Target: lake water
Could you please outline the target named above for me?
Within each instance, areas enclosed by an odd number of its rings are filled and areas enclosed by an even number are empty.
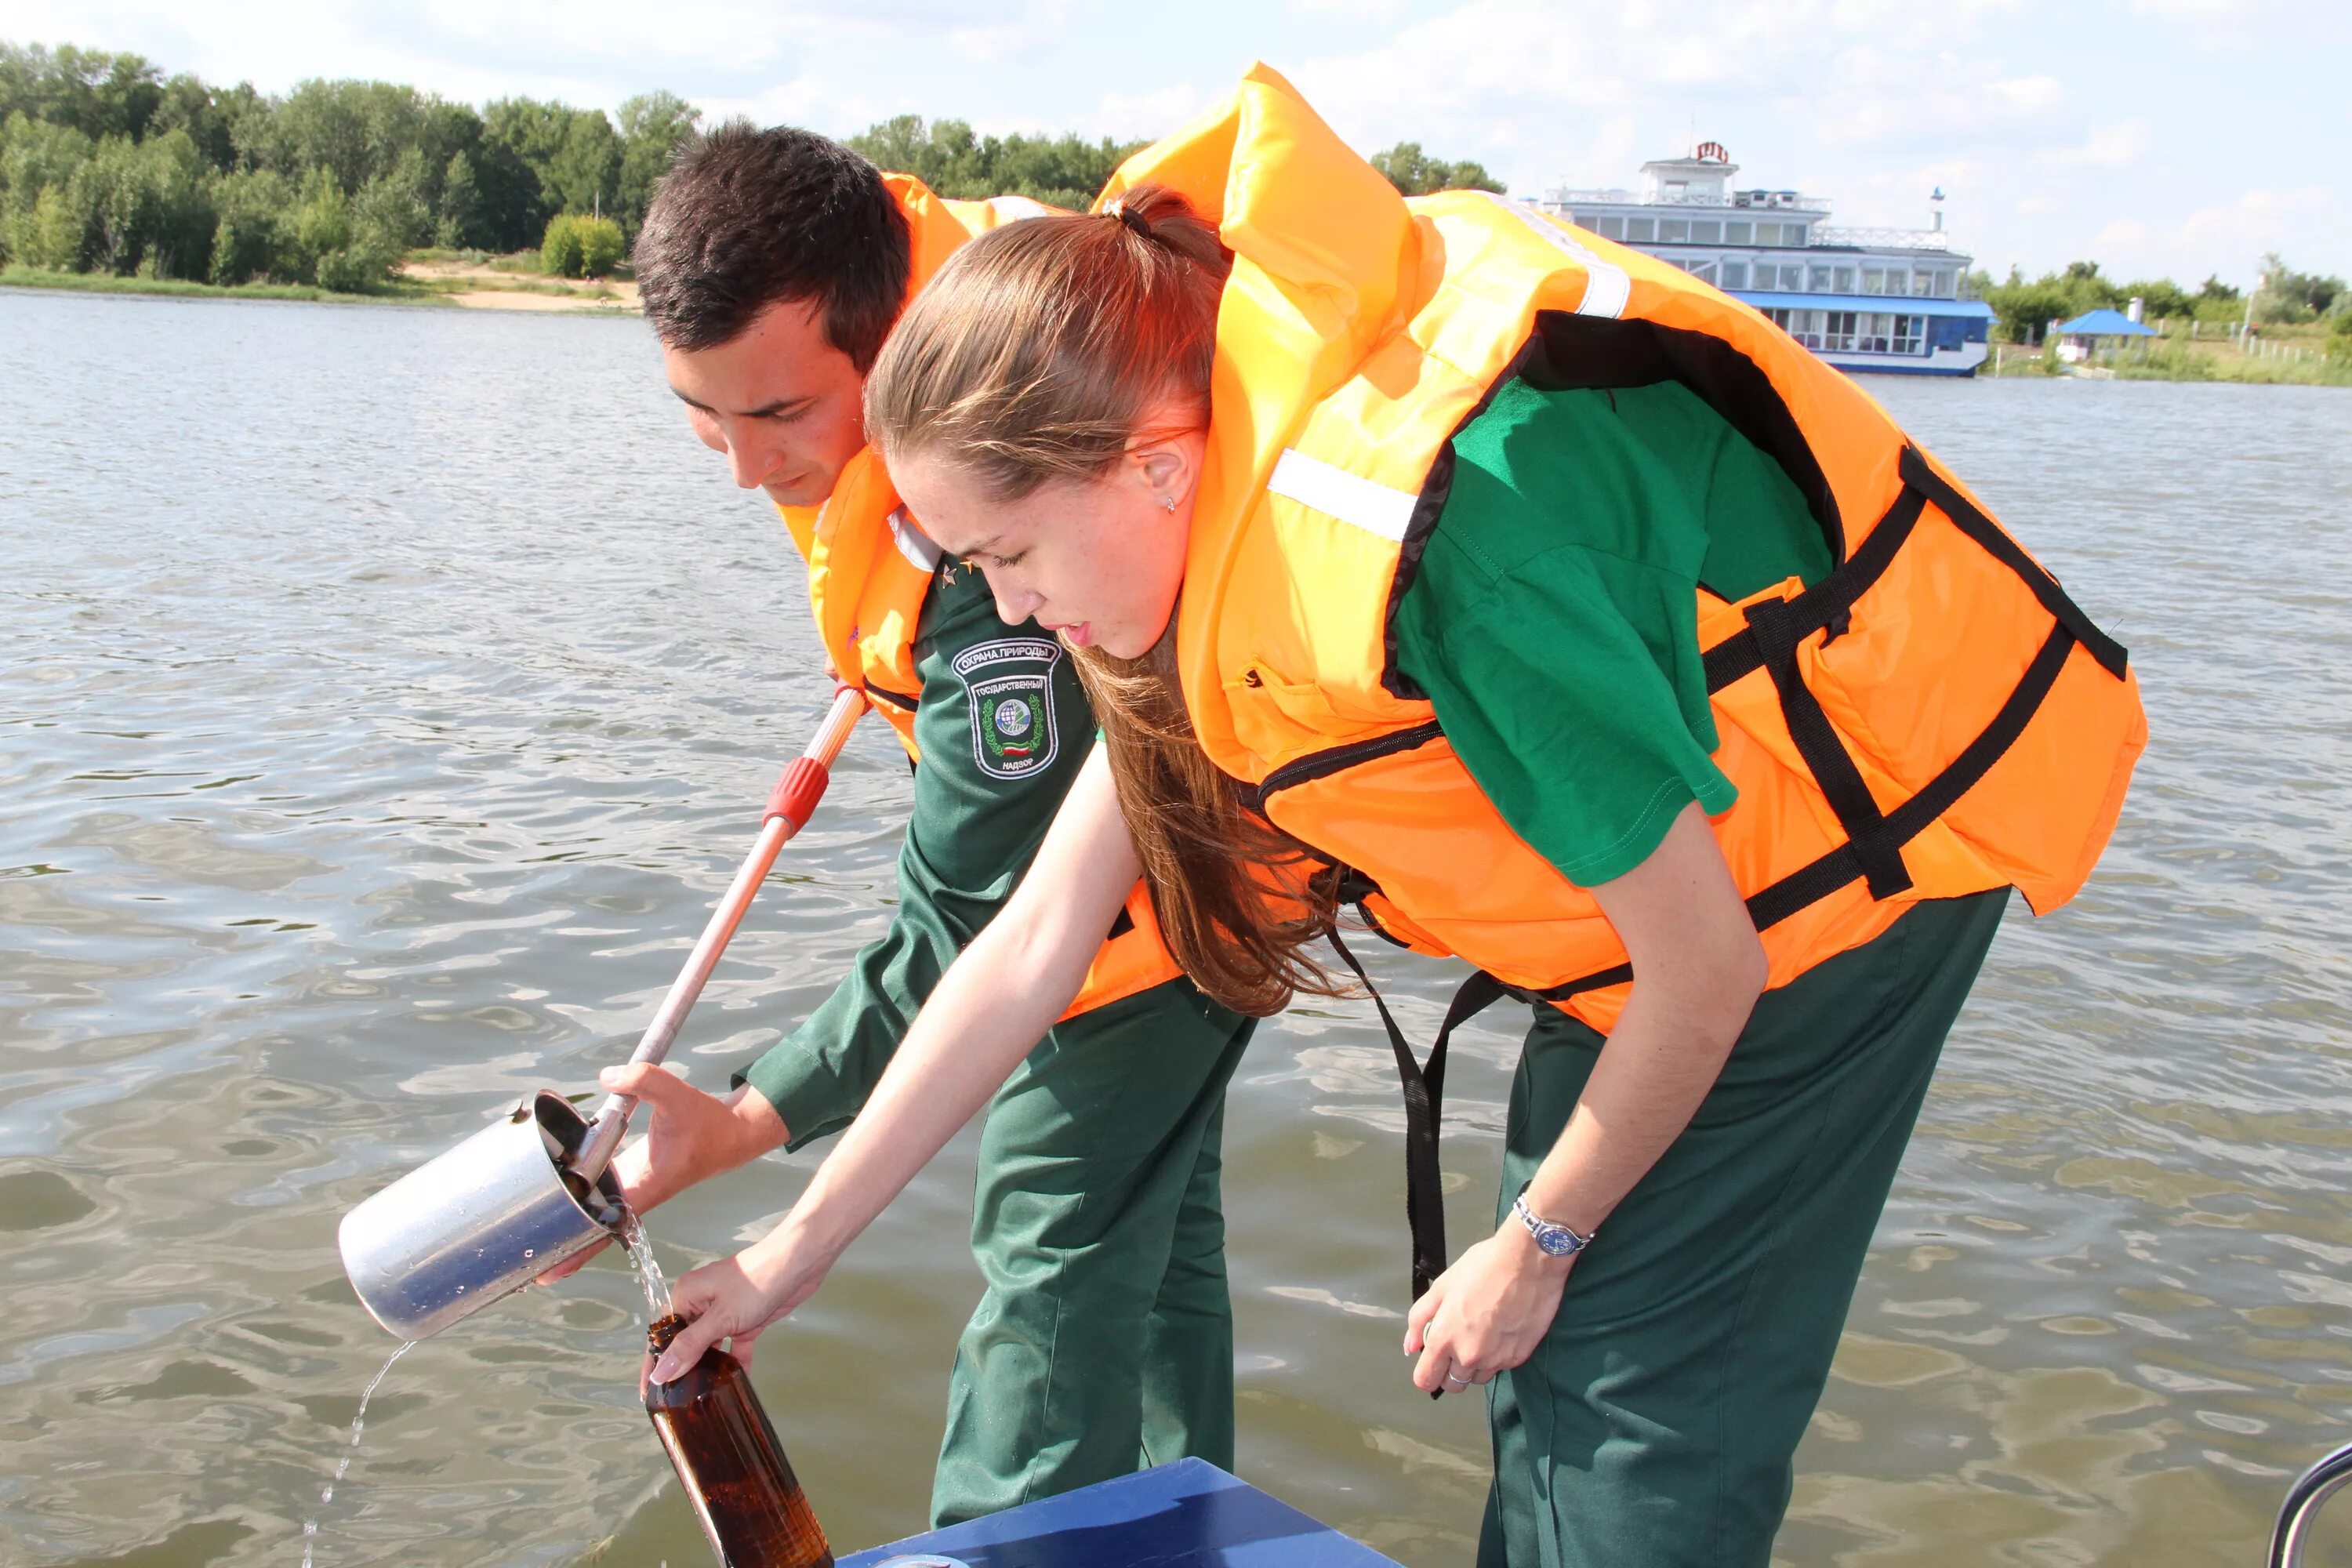
[[[297,1563],[313,1516],[319,1566],[702,1563],[698,1534],[635,1398],[642,1297],[619,1257],[486,1313],[407,1354],[377,1394],[351,1473],[319,1507],[365,1383],[393,1346],[349,1295],[332,1244],[341,1213],[533,1085],[583,1089],[634,1042],[827,697],[789,540],[687,432],[639,321],[0,292],[0,1562],[32,1564]],[[2251,1564],[2289,1476],[2352,1433],[2352,883],[2343,684],[2352,648],[2352,395],[2319,389],[1884,379],[1870,389],[1978,487],[2135,655],[2154,736],[2116,841],[2086,893],[2048,921],[2013,912],[1948,1051],[1865,1275],[1780,1544],[1790,1564]],[[1304,1006],[1261,1033],[1232,1094],[1226,1173],[1245,1476],[1416,1568],[1467,1562],[1488,1466],[1480,1405],[1417,1397],[1403,1380],[1400,1120],[1388,1050],[1366,1005]],[[971,1303],[969,1134],[857,1246],[815,1300],[761,1344],[756,1379],[835,1541],[862,1546],[920,1527],[954,1334]],[[886,923],[909,780],[893,742],[869,723],[717,974],[676,1058],[704,1086],[780,1037]],[[750,1238],[790,1205],[812,1162],[777,1157],[688,1195],[655,1216],[657,1250],[672,1275]],[[1487,1208],[1515,1030],[1468,1035],[1448,1108],[1457,1237]],[[1426,1039],[1450,970],[1391,962],[1400,1013]]]

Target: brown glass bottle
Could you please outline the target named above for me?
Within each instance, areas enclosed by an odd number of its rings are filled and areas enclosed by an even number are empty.
[[[829,1545],[740,1363],[716,1345],[706,1351],[697,1364],[666,1385],[650,1382],[650,1366],[685,1325],[687,1320],[673,1313],[656,1321],[649,1331],[644,1403],[722,1568],[834,1568]]]

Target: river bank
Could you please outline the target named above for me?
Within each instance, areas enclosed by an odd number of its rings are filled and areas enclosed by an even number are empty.
[[[2083,365],[2072,365],[2059,360],[2053,341],[2040,347],[1998,342],[1978,374],[1980,379],[2020,379],[2080,376],[2095,379],[2232,383],[2244,384],[2352,386],[2352,357],[2333,350],[2330,331],[2324,322],[2262,328],[2250,349],[2221,336],[2191,337],[2177,327],[2157,342],[2140,347],[2103,351]]]
[[[414,254],[399,267],[388,289],[366,293],[338,292],[312,285],[261,283],[223,286],[188,280],[49,270],[14,264],[0,268],[0,286],[77,292],[382,305],[435,306],[599,315],[640,314],[636,285],[629,279],[565,279],[523,270],[512,258],[426,252]]]

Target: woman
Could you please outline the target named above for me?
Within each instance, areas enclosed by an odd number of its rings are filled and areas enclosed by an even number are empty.
[[[1262,68],[1225,109],[1131,163],[1102,216],[1015,225],[962,251],[903,318],[867,384],[869,429],[929,533],[985,571],[1004,616],[1036,616],[1078,650],[1106,733],[1014,900],[938,988],[868,1110],[776,1234],[678,1288],[697,1322],[673,1360],[786,1313],[1052,1020],[1139,868],[1175,954],[1211,996],[1257,1015],[1331,983],[1309,951],[1343,897],[1411,946],[1460,954],[1538,1006],[1512,1095],[1497,1228],[1446,1269],[1419,1192],[1412,1380],[1428,1393],[1489,1384],[1496,1462],[1482,1563],[1763,1563],[1789,1496],[1791,1455],[1822,1385],[1864,1250],[1939,1051],[2013,887],[2046,910],[2080,886],[2112,824],[2144,731],[2122,653],[1862,395],[1754,315],[1671,269],[1461,193],[1405,205]]]

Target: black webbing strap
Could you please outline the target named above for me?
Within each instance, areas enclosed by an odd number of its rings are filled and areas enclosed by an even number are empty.
[[[1906,446],[1900,456],[1900,474],[1907,487],[1921,492],[1977,543],[2016,574],[2032,590],[2041,604],[2113,676],[2121,679],[2127,667],[2127,650],[2097,627],[2065,593],[2054,578],[1953,486],[1937,474],[1916,448]]]
[[[1906,488],[1850,558],[1818,583],[1787,601],[1776,602],[1785,617],[1789,646],[1843,620],[1856,601],[1876,583],[1912,532],[1922,513],[1926,498],[1916,489]],[[1728,637],[1706,650],[1703,658],[1709,694],[1766,665],[1765,651],[1754,629],[1751,611],[1751,628]]]
[[[1456,1027],[1508,993],[1503,983],[1482,970],[1471,975],[1456,992],[1425,1063],[1417,1062],[1408,1040],[1361,965],[1334,930],[1328,940],[1370,995],[1391,1044],[1401,1083],[1405,1116],[1407,1214],[1412,1243],[1412,1299],[1417,1300],[1448,1265],[1438,1149],[1444,1074],[1451,1036]]]
[[[2057,680],[2076,641],[2068,627],[2055,625],[2018,685],[1985,730],[1918,793],[1883,818],[1885,836],[1896,847],[1908,842],[1958,801],[2018,740]],[[1746,900],[1753,925],[1760,932],[1865,875],[1864,864],[1852,845],[1841,846]],[[1633,980],[1631,964],[1621,964],[1559,985],[1528,991],[1530,996],[1553,1002]]]
[[[1748,607],[1749,629],[1779,695],[1783,718],[1794,743],[1839,821],[1874,899],[1888,899],[1914,885],[1901,855],[1901,841],[1891,837],[1887,824],[1859,770],[1812,691],[1804,682],[1796,661],[1797,635],[1784,603],[1764,600]]]

